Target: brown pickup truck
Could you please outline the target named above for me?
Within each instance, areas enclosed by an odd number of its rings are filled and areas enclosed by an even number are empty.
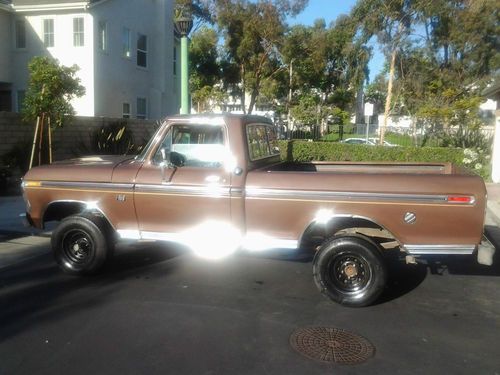
[[[24,177],[23,185],[28,221],[39,229],[50,221],[61,221],[52,234],[52,244],[56,260],[65,272],[85,275],[96,271],[109,259],[117,239],[172,241],[186,245],[202,256],[217,258],[239,249],[254,251],[269,249],[303,249],[315,252],[313,263],[313,277],[320,291],[336,302],[352,306],[362,306],[374,302],[384,288],[387,273],[383,252],[391,243],[404,253],[408,262],[414,261],[416,256],[478,254],[479,262],[491,264],[494,248],[483,240],[483,226],[486,198],[485,184],[481,178],[447,163],[366,163],[332,162],[288,163],[281,161],[274,127],[267,119],[255,116],[213,115],[209,116],[177,116],[166,119],[139,156],[91,156],[59,162],[31,169]]]

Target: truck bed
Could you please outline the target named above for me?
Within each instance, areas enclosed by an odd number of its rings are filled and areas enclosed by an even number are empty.
[[[471,174],[463,168],[456,167],[450,163],[409,163],[377,162],[367,163],[369,162],[317,162],[301,163],[283,162],[266,168],[267,170],[275,172],[279,171],[286,172],[330,172],[347,173],[400,174],[437,174],[441,175],[452,174]]]

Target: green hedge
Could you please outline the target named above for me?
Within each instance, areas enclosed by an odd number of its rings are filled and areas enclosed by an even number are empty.
[[[300,162],[317,161],[383,161],[406,162],[451,162],[458,165],[463,165],[464,155],[463,149],[456,148],[434,147],[392,147],[342,144],[343,143],[323,142],[291,141],[280,141],[280,149],[283,160]],[[484,179],[489,179],[488,167],[482,169],[478,172]]]

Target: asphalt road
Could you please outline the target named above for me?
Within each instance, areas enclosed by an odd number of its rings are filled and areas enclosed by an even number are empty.
[[[150,244],[121,246],[106,271],[98,276],[81,278],[68,276],[60,272],[48,251],[48,238],[39,238],[37,256],[0,268],[0,374],[330,374],[500,374],[500,348],[498,344],[500,320],[499,256],[494,267],[473,266],[473,260],[466,257],[449,261],[435,262],[430,266],[391,266],[391,280],[382,300],[372,307],[352,309],[332,303],[319,294],[312,280],[310,259],[303,254],[236,255],[218,262],[204,260],[182,250]],[[322,326],[343,328],[365,336],[376,348],[376,355],[363,364],[351,366],[315,362],[295,352],[289,345],[289,336],[297,327]],[[490,227],[493,237],[500,239],[499,228]]]

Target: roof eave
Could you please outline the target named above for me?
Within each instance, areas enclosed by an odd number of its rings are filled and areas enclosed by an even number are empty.
[[[26,5],[18,6],[12,5],[13,10],[17,12],[28,12],[45,11],[68,10],[83,9],[87,9],[89,5],[88,1],[82,1],[84,2],[64,3],[58,3],[38,5]]]
[[[89,8],[92,8],[108,1],[110,0],[97,0],[95,1],[94,1],[89,4]]]
[[[9,12],[13,12],[13,8],[11,4],[5,4],[0,2],[0,10],[4,10]]]

